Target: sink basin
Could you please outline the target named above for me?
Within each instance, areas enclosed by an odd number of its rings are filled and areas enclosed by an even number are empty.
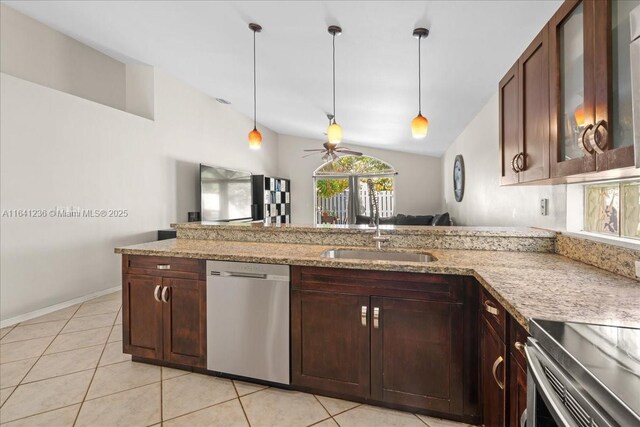
[[[403,262],[431,262],[436,260],[436,258],[429,254],[406,252],[380,251],[357,250],[347,249],[334,249],[322,252],[321,257],[335,259],[347,259],[370,260],[398,261]]]

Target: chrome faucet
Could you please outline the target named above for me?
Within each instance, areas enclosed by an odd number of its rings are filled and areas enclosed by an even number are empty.
[[[371,215],[371,219],[374,221],[376,229],[373,239],[376,243],[376,249],[381,251],[383,242],[389,242],[391,237],[387,236],[382,236],[380,231],[379,224],[380,217],[379,214],[379,208],[377,198],[375,192],[374,185],[372,179],[368,179],[367,184],[369,192],[370,205]]]

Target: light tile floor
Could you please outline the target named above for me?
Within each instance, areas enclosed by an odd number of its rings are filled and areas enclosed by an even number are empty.
[[[121,294],[116,292],[10,327],[0,329],[0,424],[8,426],[165,426],[169,427],[188,426],[311,426],[409,426],[454,427],[462,424],[405,412],[394,411],[352,402],[236,381],[132,362],[130,356],[122,353]]]

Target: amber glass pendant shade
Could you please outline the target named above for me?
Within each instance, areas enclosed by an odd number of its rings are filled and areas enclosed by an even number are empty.
[[[417,139],[425,138],[427,136],[429,123],[428,119],[420,114],[413,119],[411,124],[412,136]]]
[[[340,125],[334,122],[330,124],[327,131],[328,141],[333,144],[339,144],[342,140],[342,129]]]
[[[248,136],[249,144],[250,148],[256,150],[260,148],[262,143],[262,136],[260,132],[255,128],[248,134]]]

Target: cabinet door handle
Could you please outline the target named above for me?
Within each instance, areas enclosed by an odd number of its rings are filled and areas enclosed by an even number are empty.
[[[607,141],[608,133],[607,124],[605,120],[600,120],[594,126],[590,136],[588,139],[591,146],[595,152],[599,154],[603,154],[607,146]],[[603,141],[602,145],[597,142]],[[603,129],[599,132],[599,129]]]
[[[157,269],[162,270],[170,270],[170,264],[158,264],[157,267]]]
[[[583,129],[580,135],[580,141],[582,145],[583,150],[588,154],[593,154],[594,152],[592,148],[588,142],[586,140],[588,132],[593,129],[593,125],[591,124],[587,124]]]
[[[526,359],[526,354],[524,350],[525,346],[522,342],[516,341],[514,344],[515,349],[516,349],[524,355]]]
[[[162,302],[167,303],[168,303],[168,295],[169,287],[165,287],[162,289],[161,298]]]
[[[491,314],[496,316],[499,314],[499,310],[495,307],[487,300],[486,299],[484,303],[485,311],[486,311]]]
[[[498,367],[503,361],[504,360],[502,356],[499,356],[495,361],[492,368],[492,372],[494,379],[501,390],[504,390],[504,383],[500,382],[497,377],[496,372]]]
[[[361,325],[366,327],[367,325],[367,306],[362,306],[361,309]]]
[[[377,329],[379,326],[380,309],[378,307],[374,307],[373,312],[373,327]]]
[[[516,160],[519,155],[520,154],[516,154],[513,158],[511,163],[511,167],[513,171],[513,172],[518,173],[519,171],[517,167]]]
[[[518,172],[521,172],[525,170],[525,167],[524,162],[525,156],[523,152],[520,152],[516,157],[516,166],[518,170]]]
[[[154,295],[154,299],[158,302],[161,302],[160,295],[159,297],[159,292],[161,288],[161,286],[159,285],[157,285],[154,290],[153,297]]]

